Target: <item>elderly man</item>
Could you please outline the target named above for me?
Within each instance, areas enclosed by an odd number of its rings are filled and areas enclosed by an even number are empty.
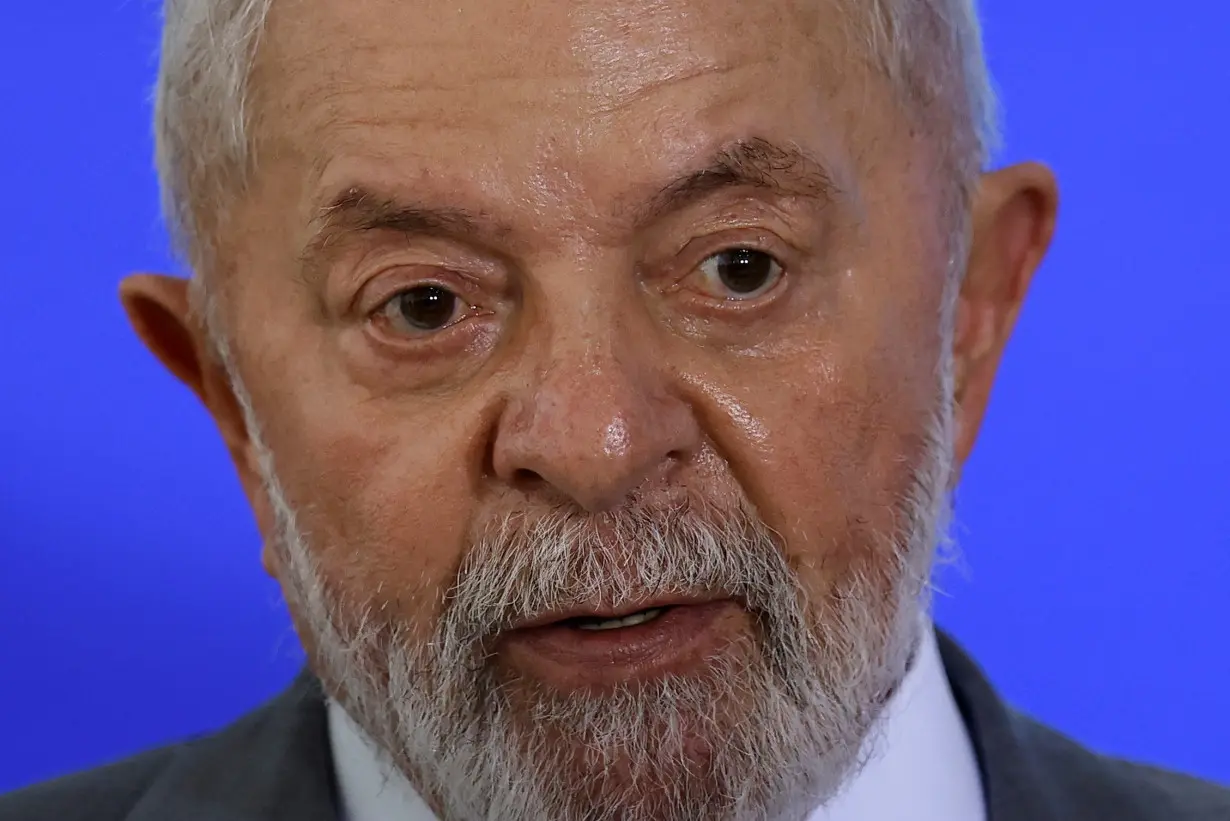
[[[829,821],[1209,820],[1230,818],[1230,795],[1209,784],[1096,756],[1009,709],[926,613],[929,572],[945,533],[948,496],[975,441],[999,359],[1054,225],[1058,193],[1049,171],[1031,163],[984,174],[995,114],[971,0],[277,0],[169,0],[158,94],[158,156],[170,222],[194,271],[193,280],[135,275],[121,293],[138,335],[215,417],[265,539],[262,563],[281,585],[310,667],[284,695],[218,734],[18,793],[0,802],[4,821],[352,821],[818,819]]]

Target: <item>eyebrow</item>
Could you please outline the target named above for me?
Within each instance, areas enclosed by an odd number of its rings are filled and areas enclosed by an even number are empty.
[[[405,203],[395,198],[380,195],[360,186],[350,186],[319,209],[313,221],[316,230],[303,255],[307,259],[323,252],[339,237],[344,235],[377,231],[390,231],[408,236],[423,235],[468,238],[479,236],[497,236],[508,231],[508,227],[495,225],[490,220],[470,211],[454,207],[434,207]]]
[[[776,144],[762,137],[736,141],[719,150],[705,165],[674,180],[661,189],[640,212],[635,221],[639,227],[684,209],[722,190],[745,188],[763,189],[772,196],[780,198],[804,198],[824,205],[838,198],[843,193],[823,163],[799,148]]]
[[[723,147],[699,167],[677,177],[627,213],[637,231],[671,213],[678,212],[721,191],[742,188],[763,189],[776,198],[802,198],[821,203],[830,202],[842,193],[825,166],[805,151],[759,138],[739,140]],[[336,240],[346,235],[382,231],[408,236],[441,236],[494,246],[514,229],[485,215],[457,207],[442,207],[404,201],[357,186],[348,186],[319,209],[312,221],[315,231],[300,259],[309,263],[323,255]]]

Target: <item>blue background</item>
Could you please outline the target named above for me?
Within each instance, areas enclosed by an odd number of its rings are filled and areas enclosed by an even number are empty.
[[[1230,782],[1230,553],[1227,329],[1230,325],[1229,68],[1230,3],[1202,0],[1171,6],[1134,0],[998,0],[985,8],[988,47],[1007,110],[1007,160],[1040,157],[1057,169],[1065,195],[1056,244],[1038,279],[1006,359],[986,428],[957,500],[967,571],[944,571],[938,617],[979,659],[1008,698],[1094,747]],[[0,791],[222,724],[280,688],[299,667],[298,650],[273,586],[258,568],[259,542],[226,456],[205,414],[135,341],[116,302],[116,283],[129,270],[170,268],[157,210],[147,99],[155,68],[159,9],[150,1],[8,2],[0,40],[0,143],[5,191],[0,197],[0,754]]]

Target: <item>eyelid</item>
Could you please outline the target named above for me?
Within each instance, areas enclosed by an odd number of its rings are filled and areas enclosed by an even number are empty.
[[[455,270],[436,266],[410,265],[393,265],[382,269],[368,277],[356,291],[352,300],[350,310],[369,317],[397,294],[419,287],[434,286],[451,291],[464,301],[472,305],[478,301],[476,282],[473,278]]]
[[[697,271],[702,263],[717,253],[742,248],[763,252],[773,257],[788,274],[802,252],[796,247],[782,239],[775,233],[762,228],[738,228],[725,230],[701,237],[697,237],[684,244],[680,249],[671,268],[672,290]]]
[[[768,294],[773,293],[787,274],[786,266],[776,255],[764,250],[738,246],[738,247],[720,250],[706,257],[697,267],[693,275],[705,279],[714,275],[705,269],[708,263],[724,254],[745,250],[765,256],[778,271],[763,293],[753,295],[749,294],[737,295],[729,297],[724,300],[719,295],[712,295],[715,300],[730,302],[744,302],[753,303]]]
[[[451,328],[472,317],[481,315],[482,309],[469,302],[459,295],[455,295],[458,302],[454,317],[447,324],[435,329],[418,329],[411,327],[405,330],[399,330],[398,335],[406,340],[427,339],[436,335],[445,333]],[[378,321],[390,325],[396,324],[396,320],[386,315],[396,299],[422,285],[415,285],[395,291],[386,299],[378,304],[373,310],[370,315],[369,321]]]

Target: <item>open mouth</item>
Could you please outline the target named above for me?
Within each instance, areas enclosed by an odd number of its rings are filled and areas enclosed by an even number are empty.
[[[668,606],[645,609],[625,616],[609,618],[594,616],[581,616],[565,619],[557,624],[587,631],[606,631],[620,629],[648,623],[654,621],[672,608]]]
[[[576,631],[595,633],[623,630],[652,624],[656,627],[674,620],[682,614],[711,610],[715,606],[734,603],[733,599],[696,595],[680,595],[624,604],[582,605],[544,613],[512,626],[509,632],[519,634],[548,632],[566,633]]]
[[[745,611],[736,600],[679,596],[667,601],[640,601],[623,606],[606,603],[548,613],[503,633],[497,650],[503,661],[524,676],[567,690],[582,686],[607,686],[669,674],[686,674],[709,666],[711,657],[727,651],[733,633],[745,629]]]

